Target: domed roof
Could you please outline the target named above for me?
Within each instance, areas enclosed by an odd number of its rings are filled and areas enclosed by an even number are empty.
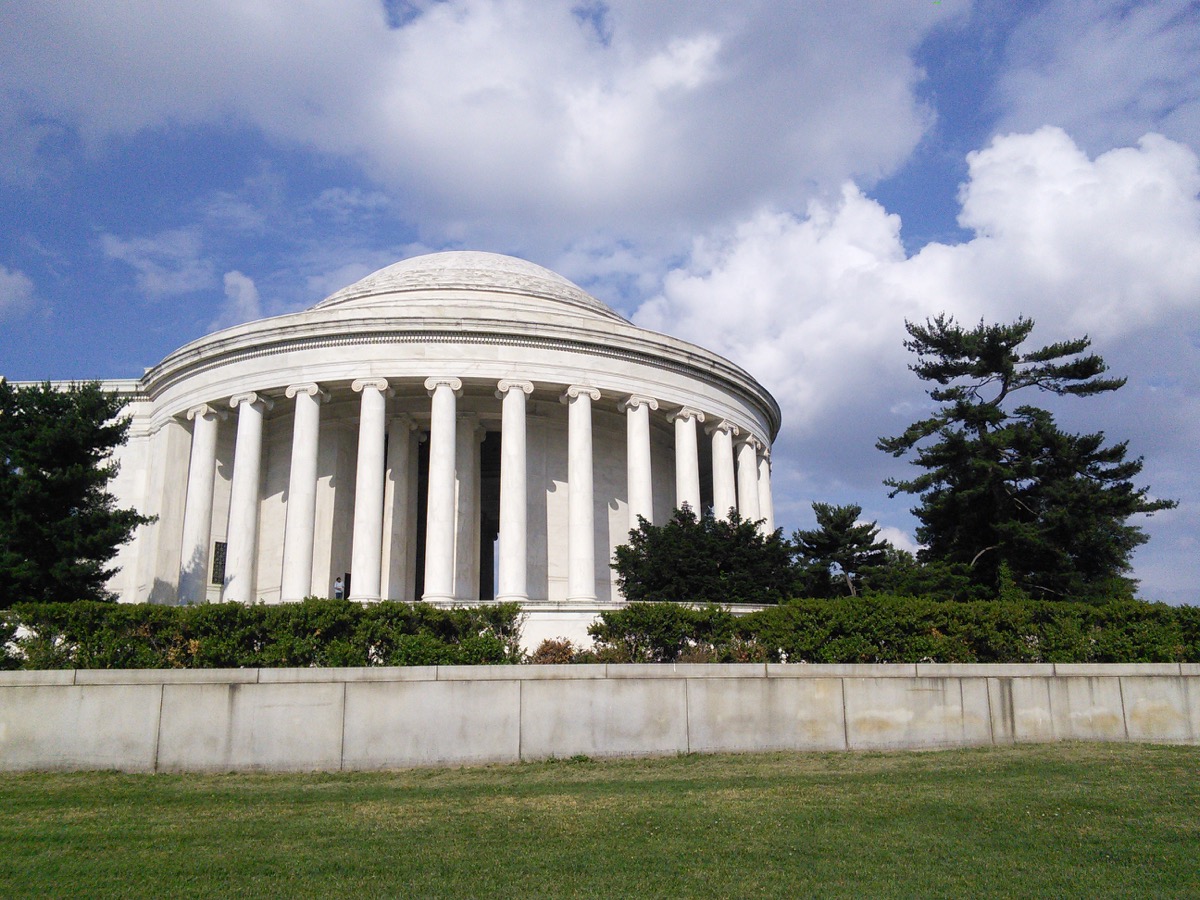
[[[385,267],[338,291],[312,308],[317,309],[353,304],[357,301],[387,295],[436,292],[488,292],[551,300],[623,320],[615,311],[565,278],[546,268],[516,257],[480,251],[445,251],[409,258]]]

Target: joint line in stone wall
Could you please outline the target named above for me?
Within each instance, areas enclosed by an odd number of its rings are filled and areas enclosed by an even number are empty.
[[[685,745],[687,754],[692,751],[690,737],[690,724],[691,720],[690,711],[690,679],[684,678],[684,684],[685,702],[684,706],[685,718]]]
[[[339,747],[339,771],[345,771],[346,728],[347,706],[347,698],[348,682],[343,682],[342,686],[341,707],[341,737]]]
[[[838,679],[841,693],[843,720],[843,733],[844,749],[849,750],[850,746],[848,731],[848,717],[846,701],[846,679],[843,677]]]
[[[151,771],[155,773],[159,772],[159,752],[161,741],[161,735],[163,723],[163,708],[164,702],[165,684],[160,683],[159,687],[158,710],[154,741],[154,747]]]
[[[1126,708],[1126,704],[1123,687],[1124,687],[1124,677],[1117,677],[1122,717],[1122,722],[1126,741],[1129,740],[1128,718]]]

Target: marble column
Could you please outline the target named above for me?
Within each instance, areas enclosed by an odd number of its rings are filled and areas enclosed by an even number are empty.
[[[773,510],[773,499],[771,487],[770,454],[769,448],[763,447],[758,459],[758,484],[760,515],[764,520],[763,531],[767,534],[773,533],[775,529]]]
[[[498,578],[496,596],[497,602],[525,602],[528,598],[527,571],[527,484],[526,397],[534,391],[532,382],[505,379],[498,382],[496,396],[502,399],[502,411]]]
[[[728,520],[730,509],[737,509],[737,502],[733,448],[732,440],[738,433],[738,428],[726,420],[722,420],[707,428],[712,440],[714,514],[718,520]]]
[[[388,425],[387,452],[387,466],[384,490],[384,538],[382,543],[383,557],[381,568],[385,580],[381,587],[381,595],[394,600],[413,600],[413,592],[415,552],[414,518],[416,494],[415,468],[416,456],[413,450],[417,440],[415,422],[408,415],[399,415],[392,418]]]
[[[222,601],[249,604],[255,599],[253,595],[257,549],[263,426],[265,413],[273,407],[272,401],[253,392],[234,395],[229,401],[231,408],[238,409],[238,417],[230,500],[225,579]]]
[[[318,461],[320,410],[321,404],[328,401],[330,395],[313,382],[288,386],[285,393],[287,398],[294,399],[294,421],[285,524],[281,579],[281,600],[285,602],[298,601],[312,593],[312,578]]]
[[[226,414],[206,404],[202,404],[187,411],[187,418],[193,421],[192,440],[185,499],[179,581],[179,601],[185,605],[205,602],[206,598],[215,473],[218,423]]]
[[[675,426],[675,455],[676,489],[675,507],[681,509],[686,505],[698,518],[702,515],[700,485],[697,425],[704,422],[704,413],[686,406],[668,416]]]
[[[633,395],[623,400],[619,407],[627,414],[627,489],[629,524],[631,530],[639,528],[639,516],[653,523],[653,486],[649,412],[658,409],[658,402],[651,398]]]
[[[737,453],[737,480],[738,512],[743,520],[756,521],[761,518],[759,506],[757,454],[758,442],[751,434],[738,442]]]
[[[430,454],[428,480],[426,550],[423,601],[431,602],[448,602],[454,600],[455,493],[456,407],[456,397],[461,395],[462,381],[455,377],[429,377],[424,384],[431,397]]]
[[[600,398],[600,390],[589,386],[571,385],[560,399],[568,405],[568,572],[567,601],[592,601],[596,600],[595,585],[595,554],[593,494],[593,460],[591,404]]]
[[[361,393],[352,542],[350,600],[367,602],[380,600],[386,432],[386,400],[391,394],[387,381],[381,379],[359,379],[352,382],[352,390]]]

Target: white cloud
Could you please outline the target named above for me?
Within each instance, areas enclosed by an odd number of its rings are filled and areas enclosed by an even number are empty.
[[[996,92],[1004,112],[1000,129],[1027,131],[1048,123],[1065,127],[1082,145],[1094,153],[1135,140],[1149,130],[1200,147],[1200,8],[1191,0],[1158,0],[1131,4],[1122,0],[1055,0],[1027,18],[1012,36],[1007,53],[1007,66]]]
[[[136,285],[147,297],[154,298],[192,293],[213,286],[214,274],[211,262],[201,257],[202,241],[197,228],[181,228],[165,231],[149,237],[122,238],[106,233],[101,235],[101,247],[106,257],[126,263],[136,271]]]
[[[616,0],[586,18],[571,0],[455,0],[422,6],[399,29],[388,29],[378,0],[309,0],[285,6],[263,0],[209,0],[169,9],[145,0],[101,7],[84,4],[14,4],[0,14],[0,105],[15,120],[53,120],[77,126],[90,146],[168,124],[243,122],[300,145],[352,157],[406,197],[412,215],[444,234],[463,233],[507,216],[531,236],[594,229],[650,234],[733,212],[743,214],[771,196],[786,204],[803,202],[814,189],[854,176],[867,181],[900,165],[930,122],[931,114],[913,96],[921,75],[909,55],[922,38],[966,7],[965,0],[953,0],[918,11],[886,2],[856,4],[853,10],[821,4],[738,4],[700,0],[685,7]]]
[[[35,288],[32,279],[17,269],[12,269],[0,264],[0,320],[20,315],[31,309],[35,304]]]
[[[963,187],[961,223],[977,236],[960,245],[930,244],[910,258],[902,249],[899,220],[849,184],[835,202],[813,202],[803,217],[765,210],[735,228],[697,240],[685,264],[666,275],[663,292],[643,305],[635,317],[639,324],[691,338],[743,363],[784,399],[790,429],[825,421],[894,377],[904,378],[903,321],[947,310],[964,321],[1013,319],[1023,314],[1039,321],[1038,338],[1048,341],[1088,331],[1101,343],[1116,341],[1136,329],[1183,322],[1195,328],[1200,299],[1200,162],[1190,149],[1157,136],[1146,136],[1136,148],[1121,148],[1091,160],[1059,129],[1045,128],[1033,134],[1004,136],[969,157],[970,179]],[[908,417],[921,402],[889,390],[886,403]]]
[[[259,292],[254,281],[239,271],[229,271],[223,277],[225,299],[218,317],[210,324],[212,329],[224,328],[258,319],[264,316]]]
[[[1003,136],[969,158],[970,177],[962,190],[962,224],[976,235],[961,245],[929,244],[913,257],[902,250],[899,220],[850,184],[834,202],[813,202],[803,216],[767,211],[696,241],[684,264],[667,275],[662,293],[639,308],[634,321],[712,347],[747,368],[774,393],[783,408],[784,430],[775,449],[776,482],[792,493],[842,503],[878,504],[884,475],[906,477],[914,470],[873,448],[878,436],[896,434],[930,408],[921,383],[908,370],[902,322],[946,311],[965,323],[1014,320],[1020,314],[1037,320],[1033,341],[1041,344],[1089,333],[1116,373],[1132,377],[1126,389],[1103,398],[1050,403],[1072,430],[1105,430],[1113,441],[1135,436],[1131,452],[1148,456],[1142,477],[1159,495],[1200,500],[1189,465],[1200,439],[1200,162],[1191,150],[1156,135],[1090,159],[1059,129],[1045,128],[1032,134]],[[1152,532],[1200,533],[1200,524],[1177,511],[1150,519]],[[895,524],[899,516],[885,511],[878,518]]]
[[[878,538],[888,542],[895,548],[915,554],[920,548],[911,535],[893,526],[880,526]]]

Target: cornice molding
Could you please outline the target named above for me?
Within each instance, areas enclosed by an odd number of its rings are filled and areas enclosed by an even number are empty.
[[[511,328],[511,323],[495,322],[496,331],[464,331],[447,322],[444,327],[432,327],[426,322],[411,328],[379,327],[378,323],[358,321],[320,323],[319,329],[360,327],[364,330],[338,334],[324,333],[283,334],[240,346],[258,336],[249,334],[227,340],[233,345],[223,348],[220,343],[184,347],[147,372],[140,385],[150,398],[193,376],[239,362],[292,352],[330,348],[395,344],[453,344],[509,346],[576,353],[631,362],[673,372],[715,387],[763,410],[772,434],[778,431],[780,420],[779,406],[772,396],[744,370],[708,350],[651,332],[622,335],[628,346],[616,345],[612,332],[599,332],[582,340],[576,329],[570,336],[506,333],[500,329]]]

